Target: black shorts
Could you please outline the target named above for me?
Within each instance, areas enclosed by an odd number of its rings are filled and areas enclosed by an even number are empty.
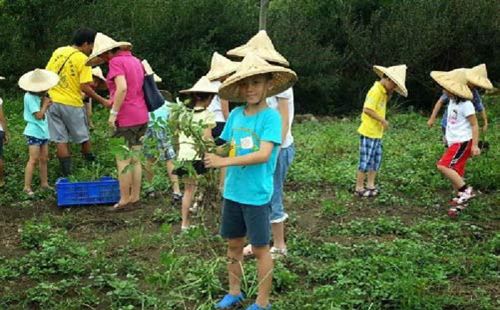
[[[184,166],[191,164],[193,167],[197,175],[201,175],[206,173],[208,170],[205,166],[203,161],[201,160],[196,160],[194,161],[187,161],[183,162],[183,166],[179,168],[175,169],[173,173],[179,177],[188,176],[189,174],[189,169]]]
[[[126,127],[117,127],[111,136],[114,138],[123,138],[129,147],[136,146],[143,146],[143,138],[146,132],[147,128],[147,123],[141,125]]]

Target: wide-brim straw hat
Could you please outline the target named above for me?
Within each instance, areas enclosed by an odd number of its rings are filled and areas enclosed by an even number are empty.
[[[131,49],[132,45],[131,43],[122,41],[116,41],[106,35],[102,33],[98,32],[96,35],[94,42],[93,50],[91,54],[88,58],[86,64],[90,66],[95,66],[103,63],[104,62],[99,56],[106,52],[114,49],[115,48],[119,47],[123,49]]]
[[[374,65],[373,68],[374,72],[381,78],[385,75],[387,77],[395,83],[396,87],[395,91],[406,98],[409,94],[405,85],[407,65],[403,64],[399,65],[389,67],[385,67],[377,65]]]
[[[468,79],[467,81],[466,70],[468,69],[460,68],[448,72],[442,71],[431,71],[430,75],[441,87],[452,94],[461,98],[467,99],[471,100],[474,97],[470,89],[467,85]]]
[[[149,76],[149,75],[153,75],[154,80],[157,84],[158,83],[162,82],[162,78],[155,73],[152,68],[148,61],[145,59],[141,62],[145,71],[145,74]]]
[[[271,40],[267,34],[266,30],[261,30],[245,44],[230,50],[226,54],[230,56],[244,57],[251,52],[256,54],[260,57],[267,61],[288,67],[289,63],[286,58],[277,52]]]
[[[5,77],[1,76],[0,75],[0,80],[5,80]]]
[[[215,81],[213,82],[209,80],[206,76],[202,76],[191,88],[183,90],[182,89],[179,93],[187,94],[194,93],[208,93],[217,94],[219,90],[219,85],[221,84]]]
[[[213,81],[233,73],[238,69],[239,63],[231,60],[227,58],[216,52],[214,52],[211,61],[211,65],[210,70],[206,75],[209,80]]]
[[[39,92],[44,92],[54,87],[58,84],[60,79],[58,74],[48,70],[42,69],[36,69],[26,73],[19,78],[18,84],[20,88],[26,91],[38,93]]]
[[[102,69],[99,67],[96,67],[92,68],[92,75],[96,77],[105,82],[106,80],[106,78],[104,77]]]
[[[267,93],[267,97],[271,97],[284,91],[294,85],[298,78],[295,72],[290,69],[280,66],[270,64],[254,53],[249,53],[243,60],[235,73],[228,78],[221,86],[219,90],[219,96],[224,99],[234,102],[246,102],[246,97],[240,91],[239,82],[249,77],[257,75],[272,73],[271,86]]]
[[[493,89],[493,86],[490,80],[488,79],[486,66],[485,64],[481,64],[466,70],[466,77],[469,83],[481,88],[484,89],[488,90]]]

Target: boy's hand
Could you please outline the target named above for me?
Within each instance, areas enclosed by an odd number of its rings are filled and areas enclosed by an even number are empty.
[[[479,156],[481,152],[480,148],[476,145],[473,145],[471,151],[472,156]]]
[[[435,120],[435,119],[431,117],[427,122],[427,124],[429,128],[433,127]]]
[[[382,119],[382,125],[384,129],[384,130],[388,130],[389,128],[389,123],[388,121],[384,119],[383,121]]]
[[[219,168],[224,166],[224,164],[225,158],[224,158],[212,153],[206,153],[204,157],[204,161],[206,169],[207,168]]]
[[[104,99],[102,103],[102,105],[106,108],[111,109],[112,107],[112,102],[108,99]]]

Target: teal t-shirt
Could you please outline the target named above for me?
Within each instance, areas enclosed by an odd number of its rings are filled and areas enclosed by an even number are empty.
[[[233,201],[244,204],[259,206],[269,203],[272,197],[273,191],[273,177],[276,166],[278,152],[281,141],[281,115],[275,110],[270,108],[266,108],[253,115],[245,115],[244,107],[237,107],[230,114],[220,138],[225,141],[230,143],[231,147],[229,156],[242,156],[259,150],[260,142],[262,141],[271,142],[275,145],[268,161],[264,163],[246,166],[231,166],[227,168],[224,190],[224,198]]]
[[[154,123],[157,122],[160,127],[165,128],[166,126],[166,122],[168,121],[169,117],[170,110],[169,105],[172,104],[166,101],[164,102],[166,103],[159,108],[152,112],[150,112],[148,127],[153,127]]]
[[[36,119],[34,113],[41,111],[41,97],[32,94],[27,92],[24,97],[24,119],[27,123],[27,124],[23,133],[24,135],[34,137],[40,139],[49,139],[49,135],[47,119],[46,117],[40,120]]]

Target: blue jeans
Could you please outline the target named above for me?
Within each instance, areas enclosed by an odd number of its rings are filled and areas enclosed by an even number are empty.
[[[286,148],[281,148],[279,152],[276,168],[274,175],[274,190],[273,195],[271,201],[271,212],[270,223],[280,223],[284,221],[288,218],[288,214],[284,213],[283,198],[283,188],[288,170],[290,166],[293,161],[295,154],[295,148],[293,144]]]

